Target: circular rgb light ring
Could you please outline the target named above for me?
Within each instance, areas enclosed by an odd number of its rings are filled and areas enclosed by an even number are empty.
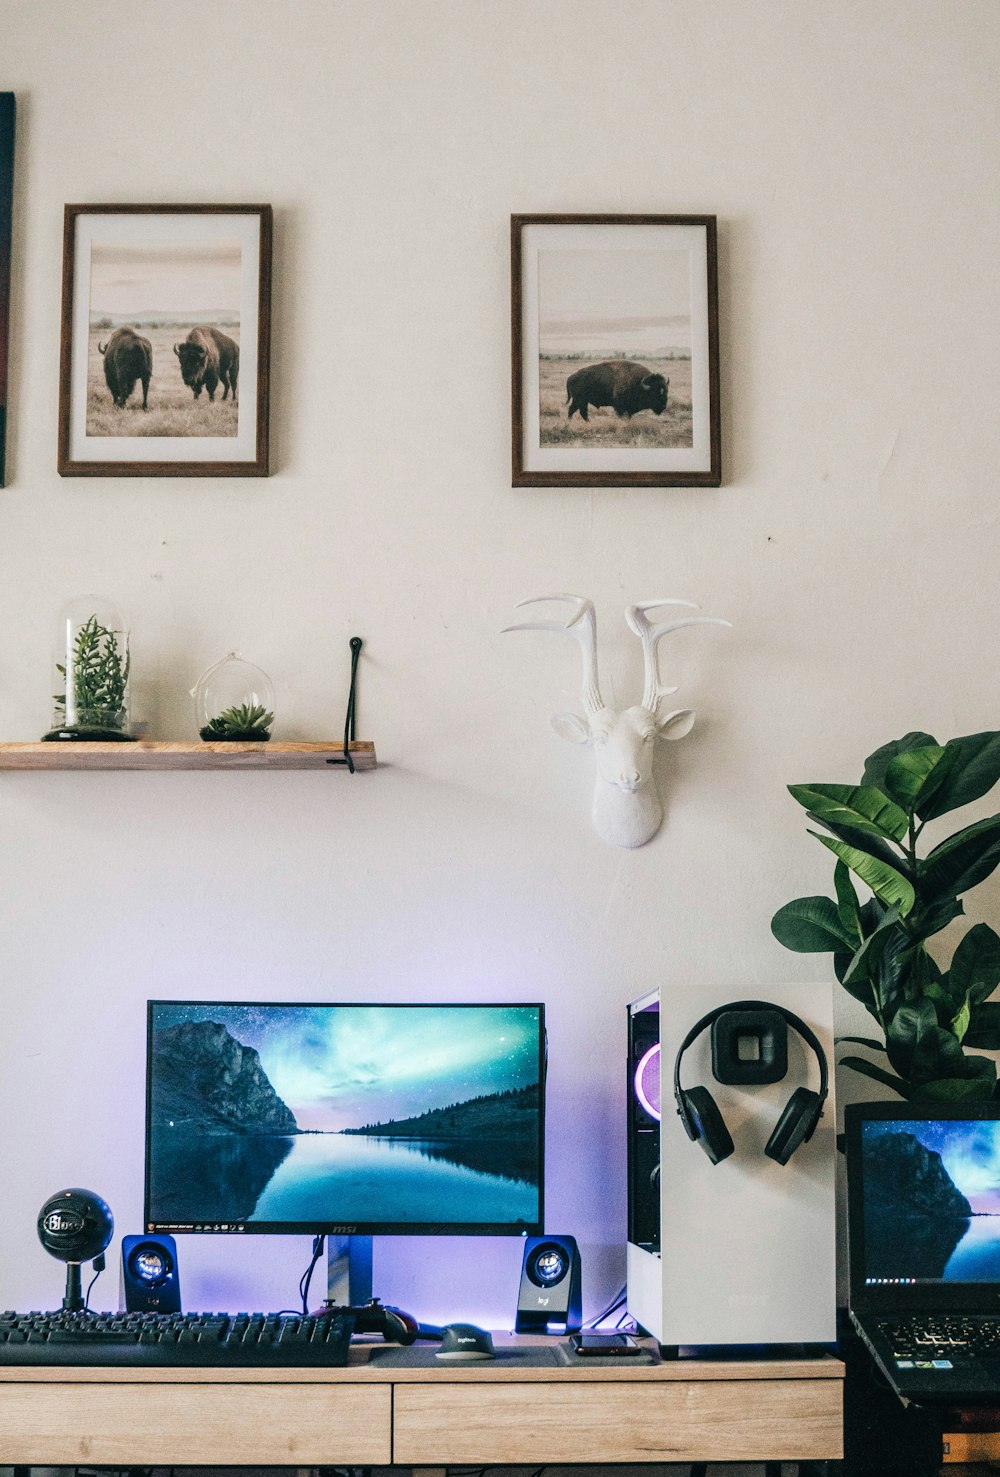
[[[660,1104],[660,1044],[656,1043],[646,1051],[637,1064],[634,1076],[634,1089],[639,1103],[649,1116],[659,1123],[661,1119]]]

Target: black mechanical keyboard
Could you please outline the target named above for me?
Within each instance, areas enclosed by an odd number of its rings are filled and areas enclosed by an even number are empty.
[[[61,1312],[1,1313],[0,1318],[0,1365],[256,1367],[336,1367],[346,1365],[355,1319],[351,1313],[340,1311],[323,1317],[254,1313],[190,1313],[178,1314]]]
[[[876,1325],[879,1334],[891,1345],[896,1358],[922,1359],[947,1357],[953,1360],[968,1358],[1000,1360],[1000,1319],[990,1316],[921,1315],[909,1318],[880,1320]]]

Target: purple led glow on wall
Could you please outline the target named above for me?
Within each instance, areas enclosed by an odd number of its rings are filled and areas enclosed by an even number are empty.
[[[660,1043],[655,1043],[644,1054],[637,1065],[634,1077],[634,1089],[639,1102],[646,1112],[659,1123],[660,1119]]]

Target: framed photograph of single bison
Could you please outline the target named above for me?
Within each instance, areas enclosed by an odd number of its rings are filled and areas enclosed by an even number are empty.
[[[267,476],[268,466],[271,236],[273,216],[269,205],[69,205],[65,206],[58,465],[61,476]]]
[[[641,215],[518,215],[511,218],[512,315],[512,485],[530,487],[719,486],[721,481],[716,220],[715,216]]]

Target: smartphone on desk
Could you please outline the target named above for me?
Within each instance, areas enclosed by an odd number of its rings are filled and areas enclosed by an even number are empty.
[[[582,1333],[570,1334],[569,1343],[578,1356],[624,1356],[641,1353],[641,1346],[632,1336],[624,1333]]]

